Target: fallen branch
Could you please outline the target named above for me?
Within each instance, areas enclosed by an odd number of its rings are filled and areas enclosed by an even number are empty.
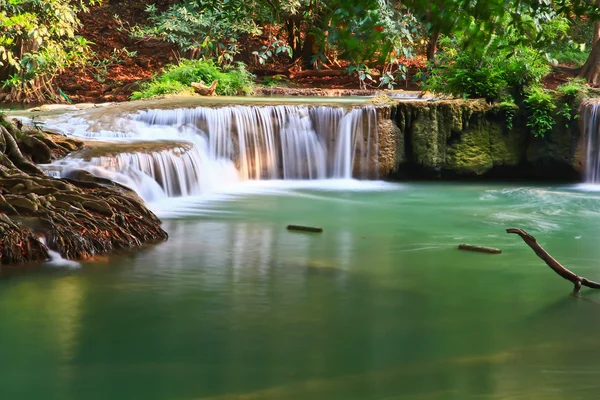
[[[568,280],[574,284],[573,294],[577,294],[580,290],[582,286],[584,286],[595,289],[600,289],[600,283],[586,279],[588,278],[581,277],[563,266],[539,245],[534,237],[521,229],[515,228],[506,229],[506,233],[513,233],[519,235],[523,240],[536,254],[540,258],[553,270],[559,275],[565,279]]]

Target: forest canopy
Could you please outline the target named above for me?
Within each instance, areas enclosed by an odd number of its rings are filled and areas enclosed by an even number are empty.
[[[174,46],[179,61],[210,62],[222,69],[223,74],[238,69],[241,61],[252,71],[342,70],[357,77],[363,87],[393,88],[409,78],[407,71],[413,59],[427,59],[427,67],[410,77],[427,89],[438,91],[444,88],[455,95],[484,97],[490,100],[523,94],[530,85],[538,85],[551,68],[562,68],[563,72],[583,78],[591,85],[600,84],[600,48],[598,44],[598,2],[594,0],[440,0],[427,1],[368,0],[360,1],[334,0],[136,0],[132,1],[56,0],[0,0],[0,76],[4,100],[12,102],[39,102],[69,100],[54,80],[64,69],[83,68],[94,60],[91,42],[83,37],[80,16],[92,7],[109,4],[115,10],[114,19],[133,41],[155,40],[167,42]],[[135,5],[143,6],[143,18],[135,23],[122,19],[120,11]],[[475,87],[466,87],[467,78],[475,78]],[[107,65],[113,61],[95,60],[97,65]]]

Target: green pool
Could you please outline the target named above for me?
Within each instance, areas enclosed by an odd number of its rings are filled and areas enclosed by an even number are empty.
[[[170,241],[137,253],[97,259],[78,268],[47,266],[35,273],[0,280],[0,391],[2,399],[98,399],[249,400],[544,399],[596,399],[600,386],[600,293],[583,289],[581,299],[569,296],[572,286],[549,270],[517,236],[504,234],[506,226],[526,228],[559,261],[587,278],[600,280],[600,193],[575,187],[523,187],[501,185],[356,183],[322,181],[318,182],[249,182],[230,192],[203,199],[182,199],[154,205],[170,235]],[[500,247],[501,256],[463,252],[455,248],[461,243]],[[289,223],[324,227],[323,234],[290,233],[285,228]]]

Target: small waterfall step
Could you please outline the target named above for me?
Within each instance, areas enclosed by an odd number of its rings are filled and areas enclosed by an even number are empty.
[[[349,108],[339,107],[291,105],[263,106],[235,106],[143,110],[114,121],[112,126],[99,128],[95,121],[87,121],[82,117],[66,124],[73,135],[86,137],[92,149],[46,167],[52,175],[67,176],[70,169],[83,169],[96,175],[116,181],[132,188],[149,202],[165,197],[195,196],[204,193],[218,186],[228,185],[238,180],[293,179],[365,179],[378,178],[378,112],[375,105]]]

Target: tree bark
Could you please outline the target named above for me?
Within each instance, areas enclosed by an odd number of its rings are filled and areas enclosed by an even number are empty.
[[[596,45],[596,44],[600,38],[600,21],[596,21],[594,24],[594,36],[592,46]],[[600,0],[596,0],[596,4],[599,8],[600,6]]]
[[[574,284],[573,295],[579,292],[582,286],[584,286],[595,289],[600,289],[600,283],[589,280],[587,278],[581,277],[563,266],[539,245],[534,237],[521,229],[515,228],[509,228],[505,232],[519,235],[523,240],[536,254],[540,258],[554,271],[563,278],[573,283]]]
[[[439,39],[440,33],[437,29],[436,31],[434,31],[429,39],[426,50],[427,60],[432,60],[435,56],[437,49],[437,44]]]
[[[578,72],[577,77],[581,78],[585,78],[590,85],[595,86],[600,85],[600,41],[598,41],[593,47],[591,52],[586,62]]]
[[[301,53],[302,61],[304,69],[313,69],[312,57],[316,53],[315,49],[316,45],[315,35],[309,33],[306,36]]]

